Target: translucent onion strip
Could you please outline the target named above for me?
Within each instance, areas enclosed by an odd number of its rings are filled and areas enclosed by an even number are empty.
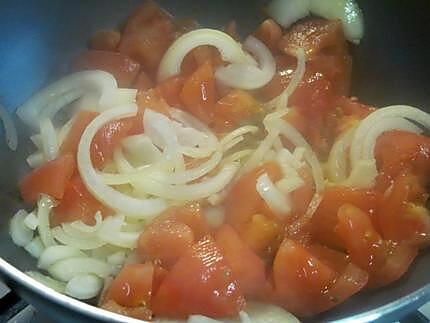
[[[17,109],[18,116],[28,125],[35,129],[39,127],[39,121],[45,118],[52,119],[57,112],[61,109],[85,94],[94,92],[98,94],[100,107],[109,107],[113,99],[117,85],[115,78],[107,72],[95,70],[97,71],[84,71],[75,73],[67,76],[55,82],[38,92],[25,103]]]
[[[103,179],[97,173],[93,166],[91,161],[90,150],[92,139],[100,128],[108,122],[117,118],[123,118],[135,115],[137,111],[137,106],[134,104],[115,108],[106,111],[97,116],[86,128],[81,138],[78,148],[78,156],[77,158],[79,171],[84,182],[89,191],[99,200],[106,205],[120,212],[127,214],[131,216],[144,217],[156,215],[162,212],[166,207],[166,203],[160,199],[138,199],[128,196],[117,191],[103,183]]]
[[[217,80],[227,86],[248,90],[258,89],[270,82],[276,71],[276,66],[275,61],[271,52],[263,43],[253,36],[249,36],[244,42],[243,47],[254,55],[257,59],[260,65],[258,66],[241,63],[236,63],[226,66],[218,68],[215,73],[215,76]]]
[[[56,227],[52,229],[52,234],[56,240],[60,242],[65,245],[70,246],[82,250],[89,250],[93,249],[98,248],[106,244],[107,243],[95,236],[91,238],[84,238],[81,236],[73,236],[68,234],[64,231],[62,227]]]
[[[50,277],[42,274],[36,271],[27,271],[26,274],[32,278],[45,286],[54,290],[60,293],[64,293],[66,284]]]
[[[7,111],[1,104],[0,106],[0,120],[2,121],[5,133],[5,136],[6,142],[9,148],[14,151],[17,149],[18,142],[18,138],[17,131],[15,125],[11,116]]]
[[[85,274],[83,275],[79,275],[72,278],[67,284],[64,292],[68,295],[77,299],[84,300],[93,298],[97,296],[101,290],[103,286],[103,281],[98,277],[92,274]]]
[[[102,278],[106,278],[112,274],[113,267],[110,265],[100,260],[87,257],[74,257],[61,260],[57,262],[53,265],[49,267],[48,271],[52,277],[61,281],[68,282],[73,278],[80,275],[87,274],[94,274]]]
[[[338,138],[333,145],[330,151],[327,163],[327,174],[329,179],[333,182],[338,182],[342,181],[346,179],[348,175],[349,154],[349,150],[353,136],[355,131],[355,126],[342,134]]]
[[[31,242],[27,244],[24,248],[30,255],[37,259],[40,257],[45,248],[39,236],[36,236]]]
[[[10,224],[10,234],[12,239],[15,244],[22,247],[30,243],[33,237],[33,230],[29,229],[25,224],[24,221],[28,213],[24,210],[19,210],[12,218]]]
[[[291,210],[291,202],[288,197],[288,195],[281,193],[271,180],[267,173],[265,173],[258,177],[256,185],[256,189],[262,199],[266,202],[269,207],[276,215],[281,216],[288,214]]]
[[[364,151],[369,151],[369,147],[364,147],[363,144],[366,140],[366,138],[373,127],[378,124],[383,120],[387,118],[391,118],[395,117],[407,119],[415,122],[429,129],[430,129],[430,115],[414,107],[402,105],[396,105],[378,109],[361,121],[355,133],[351,144],[350,157],[353,167],[358,160],[363,159],[363,155]],[[374,147],[373,143],[370,144]]]
[[[38,201],[37,216],[39,221],[38,228],[38,232],[41,239],[45,247],[48,247],[56,244],[52,236],[49,220],[51,210],[54,206],[54,202],[49,196],[45,195],[41,195]]]
[[[78,249],[70,246],[57,245],[55,246],[51,246],[45,249],[41,255],[38,261],[38,268],[43,269],[48,269],[52,265],[61,260],[73,257],[85,257],[84,253]]]
[[[55,129],[50,119],[45,118],[41,120],[39,124],[41,137],[42,147],[45,160],[48,161],[55,159],[58,155],[59,148],[57,140],[57,134]]]
[[[28,156],[26,160],[27,164],[32,168],[36,168],[42,165],[45,161],[45,159],[43,153],[38,151]]]
[[[256,62],[248,55],[243,51],[239,43],[235,41],[232,37],[225,33],[214,29],[197,29],[182,35],[170,46],[164,55],[160,63],[158,73],[158,80],[161,81],[180,73],[181,64],[186,55],[194,48],[204,45],[208,45],[216,47],[220,52],[222,59],[227,62],[234,63],[242,63],[256,65]]]

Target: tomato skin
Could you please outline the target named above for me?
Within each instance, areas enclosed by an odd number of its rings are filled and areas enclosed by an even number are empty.
[[[143,66],[146,72],[151,74],[155,72],[164,53],[174,39],[175,32],[175,28],[170,15],[161,9],[152,1],[146,1],[144,4],[137,8],[129,18],[126,25],[118,48],[119,52],[123,53],[133,58]]]
[[[129,57],[121,53],[111,51],[95,50],[89,50],[78,55],[73,64],[74,68],[78,70],[102,70],[111,73],[117,81],[119,87],[130,87],[132,83],[138,75],[140,68],[140,64]]]
[[[170,265],[172,264],[190,248],[194,241],[194,236],[192,230],[186,225],[180,222],[169,220],[159,220],[157,219],[147,227],[141,234],[138,241],[137,251],[140,256],[144,259],[149,257],[151,259],[160,259],[163,264]]]
[[[121,34],[118,31],[114,30],[101,30],[99,31],[98,31],[91,37],[90,42],[90,48],[94,50],[113,51],[115,51],[119,43],[121,38]]]
[[[217,94],[215,85],[214,72],[211,63],[208,61],[197,68],[197,69],[185,82],[180,95],[181,102],[182,102],[185,109],[199,119],[207,124],[211,123],[214,111],[214,105],[217,99]]]
[[[217,244],[225,258],[226,262],[232,270],[234,276],[237,280],[241,290],[245,296],[252,296],[256,297],[260,296],[261,292],[266,282],[265,271],[265,267],[263,262],[241,239],[231,226],[227,225],[223,225],[215,234],[215,239]]]
[[[115,278],[111,284],[107,293],[106,298],[107,300],[111,299],[121,306],[130,307],[137,307],[143,305],[148,305],[152,295],[152,286],[154,274],[154,266],[150,261],[143,264],[129,264],[125,266]]]
[[[265,19],[267,20],[263,21],[254,33],[254,36],[264,43],[269,49],[273,50],[277,49],[278,43],[282,36],[282,29],[274,20],[270,19]]]
[[[97,112],[85,110],[80,110],[76,116],[71,128],[67,136],[64,141],[60,147],[60,155],[71,154],[76,157],[79,142],[82,135],[85,129],[89,124],[98,114]]]
[[[223,130],[230,129],[240,124],[244,120],[261,111],[261,109],[257,101],[253,97],[253,96],[242,90],[232,90],[215,104],[214,109],[214,122],[213,127],[218,130]]]
[[[157,88],[161,94],[161,95],[166,101],[169,105],[173,107],[177,107],[181,105],[180,93],[181,93],[185,80],[185,78],[181,76],[173,76],[161,82],[157,86]]]
[[[338,209],[344,204],[349,203],[359,208],[369,214],[375,213],[377,209],[380,195],[370,190],[355,189],[346,187],[335,187],[326,189],[323,193],[322,200],[317,210],[313,216],[311,223],[311,230],[316,240],[326,245],[335,249],[344,249],[344,244],[338,235],[334,233],[334,228],[338,222]]]
[[[71,154],[65,154],[57,158],[42,165],[25,176],[19,185],[21,196],[26,203],[32,203],[36,202],[41,194],[46,194],[55,199],[62,199],[65,193],[67,183],[74,172],[76,167],[75,157]]]
[[[245,301],[239,289],[238,284],[234,279],[231,270],[227,265],[224,258],[213,240],[210,236],[206,236],[193,245],[192,249],[180,258],[167,275],[161,284],[152,302],[152,307],[154,314],[164,317],[185,318],[189,315],[197,313],[215,318],[220,317],[236,316],[245,306]]]
[[[51,226],[54,227],[60,224],[80,220],[90,225],[94,225],[95,221],[94,216],[97,211],[100,211],[103,217],[111,214],[111,211],[97,200],[93,196],[86,188],[79,175],[76,175],[70,179],[65,188],[63,199],[59,203],[53,210],[50,220]]]

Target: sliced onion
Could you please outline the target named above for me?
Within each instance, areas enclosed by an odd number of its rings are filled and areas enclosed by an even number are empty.
[[[56,240],[60,242],[65,245],[70,246],[82,250],[89,250],[93,249],[98,248],[106,244],[106,242],[101,240],[97,237],[89,238],[85,238],[81,236],[73,236],[68,234],[64,231],[62,227],[56,227],[52,229],[52,234]]]
[[[24,224],[31,230],[35,231],[38,225],[38,219],[34,212],[30,212],[25,218],[24,220]]]
[[[375,184],[378,173],[375,159],[370,159],[368,160],[359,160],[352,169],[350,174],[348,178],[340,183],[342,185],[360,189],[372,188]]]
[[[122,141],[122,145],[124,150],[131,159],[137,164],[141,165],[145,165],[152,164],[158,162],[162,159],[162,154],[160,150],[153,144],[151,140],[146,134],[140,134],[127,137]]]
[[[4,127],[5,135],[6,142],[9,148],[14,151],[17,149],[18,142],[18,138],[17,131],[15,125],[11,116],[7,111],[1,104],[0,106],[0,119],[2,122]]]
[[[126,253],[123,251],[119,251],[107,256],[107,262],[112,265],[121,266],[123,265],[126,258]]]
[[[49,288],[50,288],[60,293],[64,293],[66,285],[64,283],[47,276],[35,271],[27,271],[26,274],[35,280]]]
[[[285,165],[296,170],[298,170],[304,166],[302,161],[292,154],[288,149],[284,148],[283,148],[278,151],[277,158],[278,161],[281,166]],[[283,175],[288,175],[287,173]]]
[[[104,184],[102,179],[97,173],[92,164],[90,154],[90,150],[92,139],[100,128],[108,122],[117,118],[124,118],[130,116],[135,115],[137,111],[137,105],[129,105],[108,110],[102,113],[93,120],[86,128],[81,138],[78,148],[78,167],[82,178],[89,191],[99,200],[106,205],[114,209],[131,216],[146,217],[156,215],[162,212],[166,207],[166,203],[160,199],[137,199],[123,194]]]
[[[283,195],[274,184],[268,175],[265,173],[258,177],[256,184],[256,189],[261,197],[267,204],[272,211],[278,216],[282,216],[290,213],[291,209],[291,202],[287,195]]]
[[[186,323],[221,323],[223,322],[203,315],[190,315],[187,320]],[[163,320],[162,322],[164,322]]]
[[[46,161],[42,152],[35,152],[27,157],[26,161],[29,166],[34,169],[39,167]]]
[[[158,73],[158,81],[162,81],[172,76],[179,74],[182,62],[186,55],[194,48],[204,45],[208,45],[216,47],[220,52],[222,59],[227,62],[234,63],[242,63],[256,65],[255,61],[243,51],[239,43],[236,42],[232,37],[225,33],[214,29],[197,29],[182,35],[170,46],[164,55],[160,63]]]
[[[61,109],[85,94],[95,92],[99,95],[99,104],[103,107],[109,106],[110,102],[114,99],[115,91],[117,87],[117,83],[114,77],[107,72],[95,70],[97,71],[82,71],[69,75],[50,85],[37,93],[24,104],[17,109],[18,116],[28,125],[37,130],[40,120],[47,118],[52,119],[57,112]]]
[[[140,234],[140,232],[122,232],[121,230],[124,223],[124,216],[118,216],[105,218],[102,224],[100,229],[97,234],[100,239],[113,245],[125,248],[135,248]]]
[[[305,54],[303,49],[298,49],[296,54],[297,58],[297,66],[287,87],[281,94],[265,104],[266,107],[270,109],[276,108],[276,110],[280,110],[284,109],[288,106],[288,102],[289,98],[295,91],[304,77],[306,66]]]
[[[39,236],[36,236],[31,242],[27,244],[24,248],[30,255],[37,259],[38,259],[44,250],[44,246]]]
[[[224,165],[228,163],[239,161],[251,155],[254,151],[253,149],[246,149],[235,152],[226,157],[222,160],[221,164]]]
[[[405,119],[398,117],[387,117],[382,120],[374,125],[368,132],[364,141],[362,144],[361,159],[373,159],[374,155],[374,151],[376,144],[377,138],[385,132],[392,130],[401,130],[415,133],[419,134],[422,132],[421,128],[409,121]]]
[[[182,201],[188,201],[206,198],[220,191],[228,185],[236,173],[239,166],[235,163],[223,165],[218,174],[206,180],[197,183],[185,185],[167,185],[159,182],[149,177],[144,180],[138,184],[149,194],[167,199]]]
[[[369,147],[362,147],[370,131],[374,126],[387,118],[399,117],[413,121],[429,129],[430,127],[430,115],[414,107],[402,105],[394,105],[378,109],[370,114],[365,119],[361,121],[355,133],[351,144],[350,157],[353,167],[358,160],[363,159],[363,151],[368,151]],[[374,148],[373,142],[372,144]]]
[[[57,139],[58,146],[61,147],[62,143],[64,142],[70,131],[72,127],[75,120],[74,116],[73,118],[69,119],[60,129],[58,132]]]
[[[297,21],[305,17],[309,14],[310,0],[272,0],[267,8],[267,12],[274,20],[285,28],[287,28]]]
[[[15,244],[22,247],[30,243],[33,238],[33,230],[29,229],[25,224],[24,221],[28,213],[24,210],[18,210],[12,218],[10,224],[10,234],[12,239]]]
[[[249,318],[252,323],[299,323],[300,321],[292,314],[280,307],[272,304],[261,303],[253,301],[247,301],[246,312],[248,314]]]
[[[78,110],[86,110],[99,112],[109,108],[135,103],[137,94],[137,89],[121,88],[117,88],[112,90],[111,100],[101,107],[100,102],[100,95],[97,93],[87,93],[73,104],[73,109]]]
[[[338,182],[342,181],[346,179],[348,175],[348,164],[349,158],[348,154],[351,143],[356,127],[354,127],[341,134],[340,136],[335,142],[332,147],[330,151],[327,163],[327,174],[329,179],[333,182]]]
[[[244,136],[246,134],[253,133],[251,134],[256,133],[259,129],[258,127],[250,125],[246,125],[238,128],[234,130],[226,135],[221,139],[220,144],[222,147],[227,146],[230,142],[234,140],[235,138]],[[223,149],[226,150],[228,149]]]
[[[364,24],[362,12],[355,0],[310,0],[310,13],[332,20],[338,19],[342,21],[343,30],[347,39],[352,42],[358,44],[364,35]]]
[[[202,122],[191,114],[179,109],[171,108],[170,110],[170,114],[173,119],[181,123],[184,127],[188,127],[193,128],[201,132],[205,132],[208,137],[209,143],[214,144],[218,142],[217,138],[213,132]]]
[[[56,244],[52,236],[49,220],[51,210],[54,206],[54,202],[49,196],[45,195],[41,195],[38,202],[37,215],[39,223],[38,226],[38,232],[41,239],[45,247],[48,247]]]
[[[225,215],[225,211],[223,207],[221,206],[211,206],[213,207],[208,207],[203,210],[203,213],[206,220],[210,227],[215,228],[217,228],[221,226],[224,222]]]
[[[304,183],[303,179],[298,176],[290,176],[282,179],[277,182],[276,181],[276,186],[280,192],[281,192],[286,195],[294,191],[303,186],[304,186],[305,182]]]
[[[50,119],[45,118],[41,119],[39,124],[41,137],[42,147],[45,160],[48,161],[55,159],[58,155],[59,148],[57,140],[57,135],[54,127]]]
[[[75,276],[68,282],[65,288],[65,294],[80,300],[84,300],[93,298],[97,296],[101,290],[103,286],[103,281],[98,277],[94,275],[90,274],[85,274],[83,275]]]
[[[311,167],[316,189],[317,192],[321,192],[324,187],[324,181],[322,168],[316,155],[313,151],[311,147],[299,132],[292,126],[286,122],[282,122],[281,127],[281,133],[292,143],[296,146],[300,147],[304,147],[306,150],[305,154],[305,158]]]
[[[97,259],[86,257],[74,257],[61,260],[57,262],[48,269],[48,271],[52,277],[61,281],[68,282],[74,277],[86,274],[94,274],[101,278],[105,278],[111,275],[113,270],[112,266],[104,262]]]
[[[95,215],[94,217],[96,222],[95,225],[88,225],[81,221],[82,220],[72,222],[71,221],[70,226],[82,232],[93,233],[97,231],[99,229],[103,219],[101,214],[98,210]]]
[[[270,82],[276,71],[276,66],[275,61],[271,52],[262,42],[253,36],[249,36],[245,41],[243,45],[245,49],[252,53],[257,59],[260,65],[258,66],[241,63],[234,63],[217,69],[215,73],[215,78],[224,85],[245,90],[251,90],[260,88]]]
[[[55,246],[51,246],[46,248],[41,255],[38,261],[38,268],[43,269],[48,269],[52,265],[61,260],[74,257],[85,257],[84,253],[78,249],[70,246],[57,245]]]

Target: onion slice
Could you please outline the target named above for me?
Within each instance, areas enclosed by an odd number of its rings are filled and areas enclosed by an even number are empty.
[[[154,198],[142,199],[137,199],[123,194],[104,184],[102,178],[96,171],[92,165],[90,151],[91,143],[98,130],[110,121],[119,118],[123,118],[135,115],[137,112],[137,106],[134,104],[110,109],[100,114],[88,125],[83,134],[79,143],[77,158],[78,168],[82,178],[88,190],[99,200],[106,205],[122,213],[132,216],[143,218],[156,215],[160,213],[166,208],[166,204],[163,200]]]
[[[98,100],[101,107],[109,107],[111,103],[114,99],[115,89],[117,89],[117,83],[114,77],[109,73],[103,71],[95,70],[93,71],[84,71],[75,73],[67,76],[55,82],[38,92],[25,103],[17,109],[17,114],[23,122],[30,126],[34,129],[38,128],[40,120],[45,118],[52,119],[58,111],[72,102],[86,94],[96,92],[98,95]]]
[[[266,202],[269,207],[277,216],[281,217],[287,214],[291,211],[291,202],[288,195],[282,194],[278,188],[274,184],[268,175],[265,173],[258,177],[256,184],[256,189],[262,199]]]
[[[270,2],[267,8],[267,13],[278,23],[285,28],[287,28],[300,19],[305,18],[309,13],[310,0],[274,0]]]
[[[4,127],[5,135],[6,142],[9,148],[14,151],[17,149],[18,141],[18,137],[16,128],[11,116],[7,111],[1,104],[0,107],[0,119],[2,122]]]
[[[208,45],[216,47],[220,52],[222,59],[227,62],[234,63],[243,63],[249,65],[257,65],[254,59],[243,51],[239,43],[235,41],[232,37],[225,33],[214,29],[197,29],[182,35],[170,46],[164,55],[160,63],[158,73],[158,80],[162,81],[170,77],[180,73],[181,64],[186,55],[194,48],[204,45]]]
[[[241,63],[234,63],[227,66],[218,68],[215,73],[215,78],[226,86],[248,90],[258,89],[270,82],[276,71],[276,65],[272,54],[268,48],[259,40],[253,36],[249,36],[244,42],[243,47],[254,55],[257,59],[259,63],[259,67],[253,65]]]

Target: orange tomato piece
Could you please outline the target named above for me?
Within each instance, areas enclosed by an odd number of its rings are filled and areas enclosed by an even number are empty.
[[[240,291],[237,281],[233,278],[233,274],[216,244],[210,236],[206,236],[193,245],[192,249],[182,256],[166,276],[154,297],[152,303],[152,309],[155,314],[162,317],[183,318],[187,318],[189,315],[197,313],[215,318],[222,317],[228,317],[237,315],[245,306],[245,300]]]
[[[184,108],[185,109],[199,119],[207,124],[211,123],[214,111],[214,105],[217,99],[217,94],[215,85],[214,72],[210,62],[205,62],[186,80],[180,94],[180,98]]]
[[[141,64],[147,72],[151,73],[155,72],[164,53],[174,39],[175,35],[175,28],[170,15],[158,7],[154,1],[147,1],[137,9],[129,18],[126,25],[118,48],[119,52],[123,53],[131,57]]]
[[[182,76],[173,76],[158,84],[157,87],[161,95],[168,104],[173,107],[177,107],[181,106],[180,94],[182,90],[185,80]]]
[[[80,54],[74,61],[73,65],[76,70],[102,70],[111,73],[117,81],[119,87],[130,87],[132,83],[138,75],[140,68],[140,64],[124,54],[117,52],[98,50],[90,50]]]
[[[66,186],[76,168],[75,157],[71,154],[65,154],[40,166],[25,176],[19,185],[21,196],[26,203],[32,203],[36,202],[41,194],[46,194],[55,199],[62,199],[66,190]]]
[[[194,241],[193,231],[186,225],[180,222],[169,220],[159,220],[157,219],[152,223],[140,234],[137,250],[140,256],[144,258],[156,259],[160,259],[163,264],[170,265],[172,264],[190,248]]]
[[[136,79],[134,80],[133,87],[141,91],[149,90],[150,89],[154,87],[154,83],[148,75],[147,73],[142,70],[141,70],[138,75]]]
[[[94,216],[97,211],[100,211],[103,217],[111,214],[111,210],[98,201],[86,188],[80,177],[76,174],[66,185],[63,198],[53,210],[50,221],[52,227],[65,223],[81,220],[85,223],[91,225],[95,224],[95,220]]]
[[[121,38],[121,34],[118,31],[114,30],[101,30],[99,31],[98,31],[91,37],[90,42],[90,48],[95,50],[110,51],[115,51],[119,43]]]
[[[233,90],[219,100],[214,107],[214,128],[222,130],[229,129],[238,125],[243,121],[262,110],[259,104],[253,96],[246,92],[241,90]]]
[[[224,255],[226,262],[232,270],[234,276],[238,281],[240,289],[245,296],[252,296],[256,297],[260,296],[262,289],[266,283],[265,268],[263,261],[245,244],[231,226],[227,225],[223,225],[215,234],[215,241],[221,252]]]
[[[359,208],[368,214],[375,213],[377,209],[379,195],[373,191],[349,188],[345,187],[332,187],[334,188],[329,188],[324,191],[321,202],[311,221],[311,230],[315,239],[320,242],[330,247],[337,249],[344,249],[344,243],[337,234],[335,234],[334,229],[338,222],[338,209],[344,204],[351,204]]]
[[[263,21],[254,33],[254,36],[263,42],[268,48],[272,50],[276,50],[279,42],[282,36],[282,29],[274,20],[270,19],[265,19],[267,20]]]
[[[144,305],[149,305],[152,295],[152,286],[154,274],[154,266],[150,261],[143,264],[133,264],[125,265],[112,282],[106,295],[106,299],[111,300],[120,305],[126,307],[136,307]]]
[[[78,145],[82,135],[85,129],[89,124],[99,113],[91,111],[84,110],[80,110],[77,114],[71,128],[64,141],[60,147],[60,155],[71,154],[76,157]]]

